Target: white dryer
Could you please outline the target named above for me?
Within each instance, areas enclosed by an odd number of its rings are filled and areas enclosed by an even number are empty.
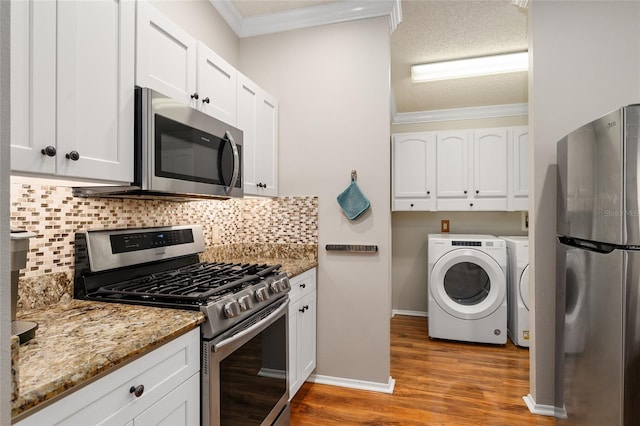
[[[441,234],[429,234],[428,239],[428,321],[429,337],[482,343],[505,344],[507,339],[507,314],[506,281],[507,258],[505,241],[494,236],[484,235]]]
[[[500,237],[506,241],[508,261],[507,276],[508,289],[507,293],[508,309],[508,335],[512,342],[518,346],[529,347],[530,332],[529,323],[530,308],[529,285],[529,241],[527,236],[509,236],[507,237]]]

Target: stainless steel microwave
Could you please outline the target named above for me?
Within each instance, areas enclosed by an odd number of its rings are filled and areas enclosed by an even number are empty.
[[[165,196],[185,198],[226,198],[243,196],[243,153],[242,149],[243,135],[242,131],[191,107],[151,89],[136,87],[135,92],[136,112],[134,146],[134,182],[128,186],[74,187],[75,196],[132,197],[156,198]]]

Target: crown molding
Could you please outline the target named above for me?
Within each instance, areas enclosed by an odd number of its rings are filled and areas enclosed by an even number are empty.
[[[512,104],[452,109],[413,112],[409,113],[396,113],[393,118],[392,124],[407,124],[464,120],[472,119],[495,118],[513,116],[524,116],[528,115],[528,104],[523,103],[519,104]]]
[[[240,38],[257,36],[292,30],[355,20],[386,16],[390,17],[390,31],[393,32],[402,19],[401,7],[401,0],[355,0],[344,2],[334,2],[294,9],[275,13],[246,17],[242,17],[231,0],[209,0],[212,4],[236,34]]]

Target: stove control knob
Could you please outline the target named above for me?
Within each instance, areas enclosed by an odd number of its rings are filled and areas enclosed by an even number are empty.
[[[249,295],[244,295],[238,299],[238,303],[241,311],[246,311],[252,308],[253,304]]]
[[[231,318],[236,316],[240,314],[241,310],[240,305],[237,300],[232,300],[224,305],[224,311],[227,318]]]
[[[258,302],[263,302],[269,299],[269,295],[268,288],[263,286],[263,287],[258,288],[255,293],[255,297]]]
[[[281,292],[286,289],[284,289],[282,284],[282,280],[276,280],[272,282],[270,286],[273,293],[276,294]]]

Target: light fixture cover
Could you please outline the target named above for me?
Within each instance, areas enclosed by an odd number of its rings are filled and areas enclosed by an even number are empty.
[[[413,65],[411,67],[411,74],[412,82],[417,82],[434,81],[479,76],[524,71],[528,71],[528,52],[521,52],[455,60]]]

